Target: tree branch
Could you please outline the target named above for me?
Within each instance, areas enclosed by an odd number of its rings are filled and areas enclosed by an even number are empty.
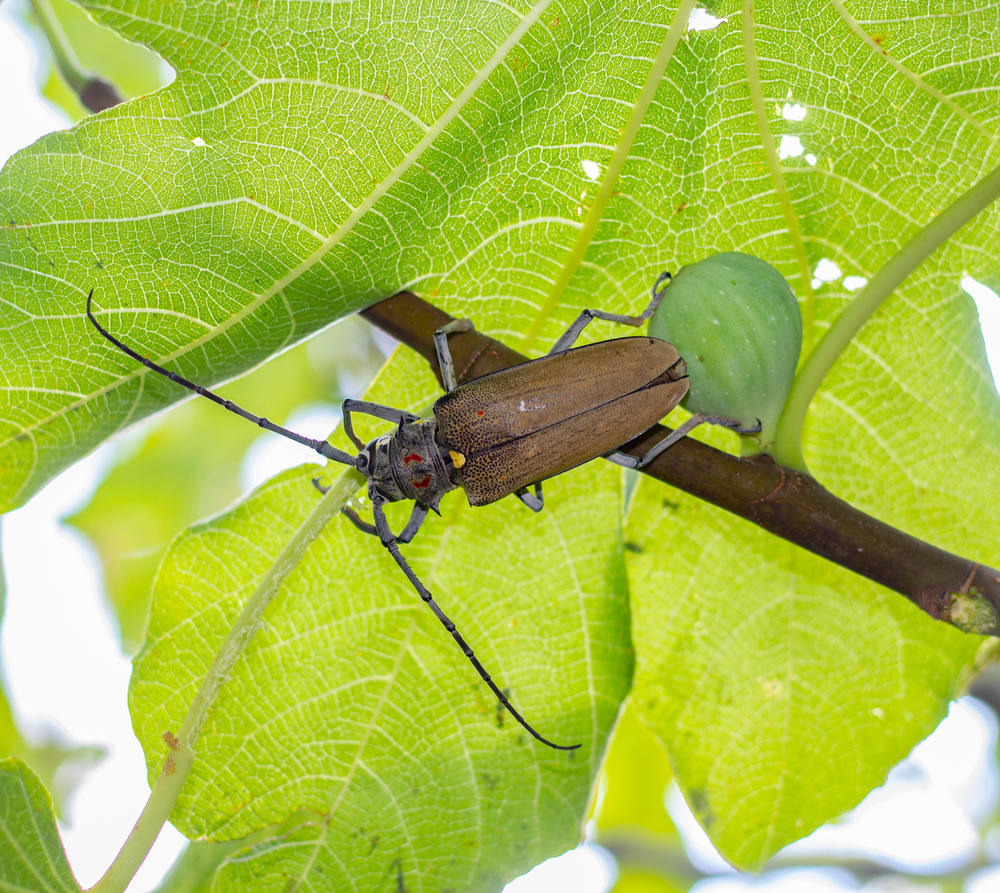
[[[931,616],[969,632],[1000,636],[1000,572],[930,545],[860,511],[827,491],[811,475],[778,465],[767,455],[741,459],[685,437],[644,468],[642,472],[754,523],[768,531],[907,597]],[[433,339],[434,330],[454,319],[414,294],[405,291],[363,311],[361,315],[426,358],[440,379]],[[459,382],[526,361],[526,357],[479,332],[454,334],[449,340]],[[621,448],[637,458],[672,430],[658,425]]]

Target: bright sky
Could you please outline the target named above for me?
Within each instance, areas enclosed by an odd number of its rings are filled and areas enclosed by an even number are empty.
[[[3,518],[3,549],[9,587],[0,650],[15,709],[25,728],[37,734],[54,731],[70,743],[104,745],[110,755],[85,777],[69,807],[70,822],[63,830],[67,854],[83,886],[93,884],[112,860],[148,797],[142,752],[131,730],[126,700],[131,663],[118,652],[116,632],[99,590],[99,562],[90,544],[57,522],[87,501],[117,447],[111,443],[60,476],[25,507]],[[993,713],[970,698],[953,706],[950,718],[847,819],[792,847],[797,855],[866,855],[887,864],[926,872],[964,862],[980,847],[976,827],[997,809],[996,723]],[[37,53],[13,18],[12,2],[0,5],[0,82],[9,97],[0,134],[0,161],[45,133],[68,126],[67,118],[36,95]],[[698,893],[735,893],[749,888],[772,893],[823,893],[859,889],[853,879],[837,872],[772,872],[757,881],[737,876],[721,861],[674,786],[668,794],[668,805],[695,865],[718,876],[697,884]],[[587,844],[543,865],[508,886],[506,893],[604,893],[615,883],[615,862],[602,848]],[[242,476],[248,488],[302,459],[298,447],[267,434],[249,451]],[[143,893],[155,887],[184,844],[184,838],[168,825],[129,891]],[[993,370],[1000,370],[1000,299],[986,287],[966,278],[961,285],[976,299]],[[1000,891],[1000,874],[988,868],[967,887],[967,893]],[[829,260],[816,266],[816,284],[840,278],[840,270]],[[296,418],[297,428],[327,432],[332,418]],[[807,110],[788,105],[785,116],[800,121]],[[799,143],[781,148],[793,156],[804,151]]]

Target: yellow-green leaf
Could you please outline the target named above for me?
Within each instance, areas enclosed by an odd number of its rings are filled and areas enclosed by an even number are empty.
[[[79,893],[80,889],[67,862],[56,824],[51,798],[39,779],[21,760],[14,757],[0,760],[0,890],[16,893]]]

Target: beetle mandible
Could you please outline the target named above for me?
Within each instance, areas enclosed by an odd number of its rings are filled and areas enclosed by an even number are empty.
[[[369,524],[348,507],[342,512],[363,532],[377,537],[507,711],[537,740],[557,750],[573,750],[581,745],[558,745],[540,735],[510,702],[401,554],[398,544],[411,542],[430,510],[437,511],[443,494],[461,487],[473,506],[486,505],[513,494],[536,513],[543,508],[542,481],[600,456],[629,468],[643,467],[703,420],[734,426],[729,420],[694,416],[637,459],[616,449],[653,426],[670,412],[689,391],[685,365],[673,344],[648,336],[626,337],[573,348],[582,331],[595,318],[637,327],[649,319],[664,295],[660,285],[671,277],[664,272],[653,286],[651,303],[639,317],[585,309],[545,356],[457,384],[447,338],[450,333],[474,330],[469,319],[454,320],[433,335],[446,394],[433,403],[433,419],[363,400],[348,399],[343,402],[344,430],[359,450],[355,457],[323,441],[305,437],[258,416],[145,358],[103,328],[92,313],[92,290],[87,300],[87,316],[100,334],[124,353],[152,370],[264,428],[313,449],[325,458],[354,467],[367,478],[375,525]],[[364,413],[397,424],[395,431],[363,443],[353,430],[352,413]],[[406,499],[415,501],[410,519],[398,536],[392,533],[384,513],[385,504]]]

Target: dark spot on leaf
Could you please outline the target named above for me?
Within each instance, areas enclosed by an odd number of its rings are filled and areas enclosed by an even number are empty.
[[[506,710],[502,704],[497,700],[495,703],[495,721],[498,728],[503,728],[504,722],[506,715]],[[501,690],[505,697],[510,698],[510,688],[505,688]]]
[[[716,817],[712,808],[706,790],[699,788],[689,790],[688,795],[692,810],[705,829],[709,830],[716,820]]]
[[[396,870],[396,893],[407,893],[407,889],[405,885],[405,880],[403,872],[401,859],[398,858],[393,861],[392,866],[394,866]]]
[[[625,541],[624,546],[625,550],[637,554],[641,554],[645,551],[639,544],[629,541]]]
[[[667,499],[662,499],[662,506],[667,509],[672,511],[676,510],[680,507],[680,503]]]

